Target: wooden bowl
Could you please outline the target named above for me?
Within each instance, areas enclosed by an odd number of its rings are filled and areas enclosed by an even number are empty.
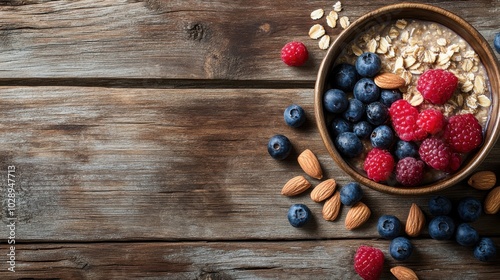
[[[458,16],[446,10],[430,5],[414,3],[401,3],[383,7],[369,13],[357,20],[339,35],[328,51],[320,66],[315,87],[315,117],[323,141],[329,153],[336,163],[346,172],[357,181],[373,189],[390,194],[415,195],[431,193],[450,187],[464,179],[474,171],[486,157],[495,144],[499,135],[500,120],[499,109],[500,79],[500,72],[498,62],[489,44],[474,27]],[[413,19],[438,23],[452,30],[469,43],[476,52],[485,68],[489,79],[491,98],[490,117],[485,129],[484,141],[481,147],[467,157],[458,170],[442,179],[431,183],[415,187],[408,187],[392,186],[372,181],[359,172],[343,159],[334,145],[327,128],[322,99],[324,92],[330,88],[327,78],[342,50],[362,32],[378,24],[397,20],[400,19]]]

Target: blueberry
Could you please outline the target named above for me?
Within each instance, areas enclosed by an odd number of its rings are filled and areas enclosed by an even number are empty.
[[[477,220],[480,216],[482,212],[482,206],[481,202],[477,199],[472,197],[465,197],[459,201],[457,208],[458,214],[461,220],[465,222],[473,222]]]
[[[301,106],[294,104],[292,104],[285,109],[284,114],[284,119],[287,125],[291,126],[292,127],[299,127],[304,124],[304,123],[306,119],[305,112]]]
[[[368,78],[361,78],[355,85],[353,91],[354,97],[362,102],[367,104],[376,101],[380,98],[380,88],[376,85],[372,79]]]
[[[401,223],[399,219],[395,216],[391,215],[382,215],[378,220],[377,229],[380,236],[386,239],[393,239],[399,236],[401,229]]]
[[[388,150],[391,146],[393,142],[394,136],[394,134],[391,128],[387,125],[382,125],[377,127],[372,131],[372,132],[370,136],[370,140],[373,147]]]
[[[326,91],[323,97],[323,105],[327,112],[334,113],[334,114],[343,112],[347,109],[348,105],[348,100],[347,96],[344,91],[337,89],[331,89],[327,91]]]
[[[380,125],[384,123],[385,123],[389,116],[389,111],[387,107],[388,106],[386,106],[380,102],[376,101],[371,103],[367,105],[366,109],[366,113],[367,119],[371,124],[376,125]]]
[[[479,238],[479,234],[478,233],[473,227],[466,223],[463,223],[458,226],[456,230],[455,239],[460,245],[465,246],[470,246],[474,245],[478,242]]]
[[[357,71],[360,76],[365,77],[373,77],[380,71],[381,67],[381,60],[377,54],[369,52],[365,52],[357,58],[355,66]]]
[[[398,140],[395,145],[395,149],[394,153],[396,157],[400,160],[406,157],[412,157],[416,158],[418,155],[418,148],[417,144],[414,143],[401,140]]]
[[[343,114],[343,117],[347,120],[353,123],[358,122],[364,116],[365,112],[365,105],[360,101],[356,99],[352,98],[348,100],[348,106],[346,110]]]
[[[359,155],[363,152],[363,145],[360,139],[352,132],[343,132],[336,137],[334,142],[336,147],[342,155],[349,158],[353,158]]]
[[[373,128],[371,124],[366,121],[362,121],[355,123],[353,126],[353,132],[361,139],[366,139],[371,135]]]
[[[310,220],[311,216],[311,212],[309,208],[306,205],[302,204],[294,204],[289,208],[287,216],[289,223],[294,227],[301,227],[303,226]]]
[[[361,186],[356,182],[350,182],[340,189],[340,199],[342,203],[343,204],[347,206],[351,206],[358,202],[362,199],[363,195],[363,192]]]
[[[330,128],[331,128],[331,132],[334,137],[344,132],[352,132],[353,128],[351,123],[342,118],[335,118],[332,122]]]
[[[291,152],[292,148],[292,144],[286,136],[278,134],[271,137],[269,141],[267,146],[268,150],[268,153],[275,159],[279,160],[283,160],[289,156]]]
[[[486,237],[482,237],[484,238],[481,238],[478,244],[474,249],[474,257],[479,260],[484,262],[488,261],[493,260],[496,254],[496,247],[492,239]]]
[[[395,260],[402,261],[407,260],[411,255],[413,251],[413,246],[409,239],[405,237],[397,237],[392,240],[390,244],[389,250],[390,254]]]
[[[428,205],[430,213],[435,216],[447,215],[451,213],[452,207],[452,202],[447,197],[441,196],[437,195],[439,196],[433,196],[429,201]]]
[[[497,52],[500,54],[500,33],[498,33],[495,35],[494,42],[494,46]]]
[[[449,239],[453,236],[455,229],[455,225],[453,219],[448,216],[437,216],[432,219],[429,223],[428,229],[430,237],[437,240],[445,240]]]
[[[380,99],[379,101],[388,107],[389,107],[393,104],[392,103],[400,99],[402,99],[402,94],[397,90],[389,90],[385,89],[380,91]]]
[[[358,74],[354,65],[343,63],[341,64],[339,64],[333,68],[331,76],[331,80],[334,86],[335,87],[344,91],[351,92],[355,84],[359,78]]]

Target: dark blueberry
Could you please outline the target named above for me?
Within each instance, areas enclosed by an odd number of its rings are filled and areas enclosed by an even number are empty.
[[[355,98],[367,104],[375,101],[379,100],[380,96],[380,88],[376,85],[372,79],[368,78],[363,78],[358,81],[354,87],[353,92]]]
[[[431,238],[438,240],[446,240],[452,238],[455,230],[455,225],[453,219],[448,216],[439,216],[435,217],[429,222],[428,231]]]
[[[394,152],[396,157],[400,160],[406,157],[412,157],[416,158],[418,155],[418,148],[417,144],[414,143],[401,140],[398,140],[395,145],[395,150]]]
[[[481,202],[477,199],[472,197],[465,197],[459,201],[457,208],[458,214],[461,220],[465,222],[473,222],[477,220],[480,216],[482,212],[482,206]]]
[[[380,71],[382,64],[381,65],[381,60],[377,54],[369,52],[365,52],[357,58],[355,66],[357,71],[360,76],[365,77],[373,77]]]
[[[358,202],[362,199],[363,195],[363,192],[361,186],[356,182],[351,182],[343,186],[340,190],[340,199],[342,203],[343,204],[347,206],[351,206]]]
[[[353,98],[349,99],[347,110],[343,112],[343,116],[345,119],[353,123],[358,122],[364,116],[365,112],[365,105],[360,101],[356,99]]]
[[[371,135],[373,128],[371,124],[366,121],[362,121],[355,123],[353,126],[353,132],[361,139],[366,139]]]
[[[359,155],[363,152],[363,145],[360,139],[352,132],[343,132],[336,137],[334,142],[336,147],[340,153],[344,156],[349,158],[353,158]]]
[[[391,241],[389,249],[390,254],[395,260],[402,261],[407,260],[411,255],[413,251],[413,246],[409,239],[405,237],[396,237]]]
[[[359,78],[358,74],[354,65],[349,64],[345,63],[341,63],[334,67],[330,78],[332,82],[334,87],[342,90],[348,92],[352,91],[355,84]]]
[[[402,99],[402,94],[397,90],[389,90],[385,89],[380,91],[380,99],[379,101],[388,107],[389,107],[393,104],[392,103],[400,99]]]
[[[496,247],[492,239],[486,237],[482,237],[484,238],[481,238],[478,244],[474,249],[474,257],[479,260],[484,262],[488,261],[493,260],[496,255]]]
[[[451,213],[452,207],[452,202],[447,197],[441,196],[437,195],[439,196],[433,196],[429,201],[428,205],[430,213],[435,216],[447,215]]]
[[[498,33],[495,35],[494,42],[494,46],[497,52],[500,54],[500,33]]]
[[[466,223],[463,223],[458,226],[456,230],[455,239],[460,245],[465,246],[471,246],[476,244],[479,240],[479,235],[478,233],[473,227]]]
[[[331,113],[341,113],[345,111],[347,109],[348,105],[348,100],[347,96],[344,91],[337,89],[331,89],[327,91],[326,91],[323,97],[323,105],[326,110],[327,111]]]
[[[288,157],[291,152],[292,148],[292,144],[286,136],[278,134],[271,137],[269,141],[267,146],[268,150],[268,152],[273,158],[278,160],[282,160]]]
[[[292,127],[299,127],[305,123],[306,117],[305,112],[301,106],[294,104],[292,104],[285,109],[284,114],[284,119],[287,125],[291,126]]]
[[[378,220],[377,229],[380,236],[386,239],[393,239],[399,236],[401,229],[401,223],[399,219],[395,216],[391,215],[382,215]]]
[[[331,128],[331,132],[334,137],[344,132],[352,132],[353,128],[351,123],[342,118],[335,118],[332,122],[330,128]]]
[[[366,109],[366,113],[367,119],[371,124],[376,125],[380,125],[386,122],[387,118],[388,120],[389,112],[387,106],[386,106],[380,102],[376,101],[371,103],[367,105]]]
[[[290,224],[294,227],[301,227],[303,226],[310,220],[311,216],[311,212],[309,208],[306,205],[302,204],[294,204],[289,208],[287,216]]]
[[[393,142],[394,136],[394,134],[391,128],[387,125],[380,125],[373,130],[370,136],[370,140],[373,147],[388,150],[391,146]]]

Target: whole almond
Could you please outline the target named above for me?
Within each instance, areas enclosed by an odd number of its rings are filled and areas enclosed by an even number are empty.
[[[408,216],[405,227],[405,231],[409,237],[415,237],[419,235],[423,229],[425,225],[425,217],[422,211],[418,205],[414,203],[412,203]]]
[[[403,78],[396,74],[390,73],[383,73],[378,75],[374,78],[374,80],[375,84],[379,87],[383,89],[397,89],[401,87],[405,86],[406,82]]]
[[[346,229],[350,230],[355,229],[359,227],[365,223],[369,218],[371,214],[371,212],[367,205],[362,202],[358,202],[352,206],[349,210],[346,217],[345,221],[345,225]]]
[[[300,194],[311,187],[310,183],[305,177],[300,175],[293,178],[288,181],[284,186],[281,191],[281,194],[287,196],[294,196]]]
[[[468,183],[470,186],[476,189],[481,190],[488,190],[494,187],[496,183],[496,176],[494,172],[490,171],[480,171],[475,173],[469,178]]]
[[[328,221],[332,221],[336,220],[340,212],[341,203],[340,198],[340,193],[339,191],[335,191],[334,195],[330,197],[330,198],[326,200],[323,206],[322,214],[324,219]]]
[[[499,212],[500,208],[500,186],[497,186],[489,192],[485,199],[484,204],[484,212],[487,214],[495,214]]]
[[[336,188],[336,181],[333,179],[329,179],[322,182],[315,187],[312,191],[310,195],[312,200],[316,202],[320,202],[325,200],[331,196],[334,192]]]
[[[298,163],[305,173],[313,178],[320,180],[323,176],[322,170],[319,162],[317,158],[314,153],[310,150],[306,148],[298,157]]]
[[[399,280],[418,280],[418,278],[416,274],[412,269],[402,266],[397,266],[390,269],[391,273]]]

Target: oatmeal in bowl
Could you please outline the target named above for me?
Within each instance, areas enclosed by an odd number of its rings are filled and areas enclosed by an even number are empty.
[[[405,194],[421,194],[436,191],[453,185],[468,176],[485,158],[497,140],[499,133],[498,95],[500,87],[498,62],[487,42],[472,26],[454,14],[435,6],[412,3],[405,3],[387,6],[369,13],[355,22],[341,34],[330,48],[320,67],[315,88],[315,116],[320,133],[327,150],[338,165],[356,180],[372,188],[386,193]]]

